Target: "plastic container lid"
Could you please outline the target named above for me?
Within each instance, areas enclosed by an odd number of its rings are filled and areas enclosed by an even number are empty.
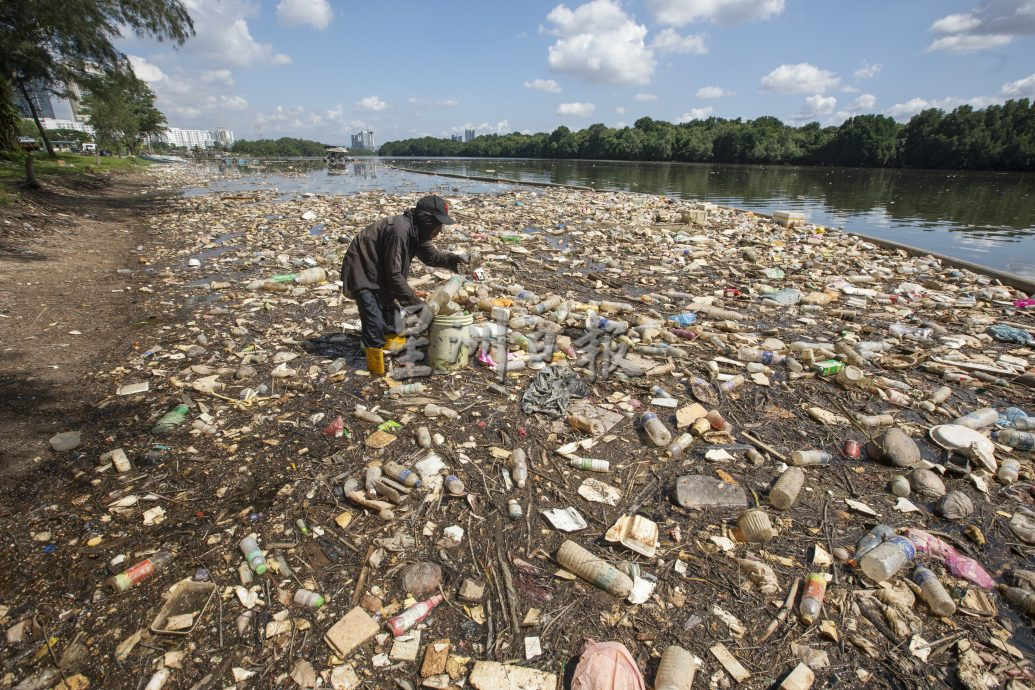
[[[990,440],[981,433],[968,427],[952,424],[945,424],[932,427],[929,432],[929,436],[934,443],[945,449],[963,451],[979,460],[990,470],[995,472],[997,468],[997,463],[994,456],[994,446]]]

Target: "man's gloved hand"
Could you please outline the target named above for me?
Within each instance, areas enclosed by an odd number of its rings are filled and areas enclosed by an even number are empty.
[[[481,258],[479,254],[475,254],[464,252],[458,256],[457,266],[458,270],[462,265],[465,271],[469,272],[479,267],[481,263]]]

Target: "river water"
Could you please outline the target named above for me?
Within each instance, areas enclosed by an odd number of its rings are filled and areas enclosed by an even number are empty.
[[[470,175],[587,186],[603,190],[624,190],[708,201],[721,205],[768,213],[777,210],[802,211],[811,222],[888,239],[1027,277],[1035,276],[1035,174],[1021,173],[696,164],[534,160],[528,159],[394,159],[400,166]]]
[[[346,194],[368,191],[449,193],[495,193],[511,189],[514,185],[414,174],[395,169],[391,166],[484,177],[587,186],[602,190],[621,190],[708,201],[721,205],[768,213],[777,210],[801,211],[812,222],[900,242],[1022,276],[1035,277],[1035,174],[947,171],[583,161],[516,159],[399,158],[362,161],[341,174],[330,174],[321,164],[305,163],[256,167],[224,166],[225,177],[199,189],[186,190],[185,194],[276,188],[286,197],[299,193]]]

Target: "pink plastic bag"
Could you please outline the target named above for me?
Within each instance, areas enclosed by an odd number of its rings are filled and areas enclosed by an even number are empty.
[[[645,690],[645,681],[630,653],[624,645],[618,642],[607,642],[601,643],[587,642],[583,649],[579,662],[575,670],[570,690]]]
[[[967,580],[982,588],[990,590],[995,589],[995,582],[989,573],[976,560],[961,554],[953,547],[940,538],[918,529],[909,528],[904,531],[905,535],[916,545],[917,551],[930,555],[944,562],[949,571],[953,576]]]

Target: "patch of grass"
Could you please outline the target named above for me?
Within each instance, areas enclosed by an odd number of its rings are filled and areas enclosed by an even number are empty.
[[[59,153],[54,159],[37,151],[34,155],[34,165],[37,178],[45,185],[47,178],[72,177],[86,173],[92,174],[125,171],[148,168],[152,163],[138,158],[98,157],[67,153]],[[24,181],[25,169],[24,153],[0,153],[0,205],[10,203],[18,198],[13,189]]]

